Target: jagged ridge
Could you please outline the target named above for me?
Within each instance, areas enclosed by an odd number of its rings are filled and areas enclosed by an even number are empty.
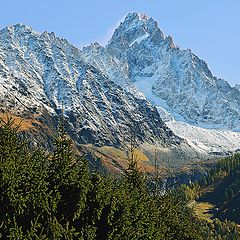
[[[140,143],[146,142],[164,145],[179,144],[181,140],[172,133],[162,121],[156,109],[145,99],[139,98],[128,92],[112,81],[99,70],[95,67],[85,62],[79,49],[75,48],[64,39],[57,38],[54,33],[46,33],[39,34],[23,24],[18,24],[7,28],[0,31],[0,83],[1,105],[9,110],[13,109],[18,115],[30,113],[39,116],[46,112],[54,116],[59,115],[63,108],[65,116],[69,119],[70,130],[69,131],[74,139],[79,143],[92,143],[96,145],[107,145],[120,146],[129,136],[133,131]]]
[[[209,128],[222,128],[226,129],[239,130],[240,116],[240,94],[237,87],[231,87],[225,80],[214,77],[206,64],[207,63],[200,59],[188,49],[184,51],[175,46],[171,37],[165,37],[154,20],[146,17],[142,18],[136,13],[130,13],[115,31],[111,39],[105,48],[102,47],[95,43],[90,46],[83,49],[84,58],[90,63],[97,67],[112,79],[123,86],[130,85],[135,86],[150,100],[156,105],[164,108],[174,116],[176,120],[182,120],[188,123]]]

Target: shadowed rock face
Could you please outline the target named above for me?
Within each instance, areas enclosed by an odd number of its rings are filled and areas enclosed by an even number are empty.
[[[182,141],[177,137],[166,126],[162,121],[156,109],[148,101],[134,93],[129,92],[116,83],[99,68],[88,63],[81,52],[65,40],[57,37],[52,33],[46,33],[38,34],[30,28],[22,24],[18,24],[10,27],[0,30],[0,96],[2,109],[6,111],[11,111],[20,116],[33,116],[46,124],[56,124],[56,121],[50,120],[51,116],[55,120],[57,115],[61,116],[62,108],[66,118],[68,119],[68,131],[73,138],[78,143],[92,143],[98,146],[107,145],[120,146],[122,142],[126,141],[132,131],[140,143],[147,142],[151,144],[170,145],[177,145]],[[48,118],[45,118],[47,112]]]

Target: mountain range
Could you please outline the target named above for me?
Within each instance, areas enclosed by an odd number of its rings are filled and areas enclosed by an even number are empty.
[[[35,142],[50,147],[52,137],[56,131],[59,117],[63,114],[67,122],[67,131],[78,147],[88,150],[94,148],[93,152],[98,152],[101,159],[108,159],[115,168],[122,168],[123,164],[115,160],[118,150],[129,144],[133,136],[148,163],[143,163],[150,168],[155,150],[159,153],[160,160],[165,163],[170,159],[175,159],[172,164],[178,166],[184,166],[190,162],[194,162],[211,157],[226,155],[238,150],[240,145],[240,95],[239,86],[233,87],[226,81],[213,76],[206,63],[189,50],[183,50],[175,45],[171,36],[164,36],[157,23],[153,18],[148,18],[145,14],[129,13],[116,30],[106,46],[101,46],[97,42],[85,47],[81,50],[73,46],[65,39],[59,38],[53,33],[37,33],[31,28],[23,24],[17,24],[0,30],[0,101],[1,115],[9,114],[20,120],[24,129],[23,133],[32,138]],[[41,133],[37,139],[36,131]]]

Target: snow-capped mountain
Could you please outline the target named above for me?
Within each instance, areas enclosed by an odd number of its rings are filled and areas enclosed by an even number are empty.
[[[80,50],[54,34],[45,32],[41,34],[22,24],[6,27],[0,31],[0,107],[2,112],[10,112],[23,118],[31,118],[45,124],[45,128],[39,128],[44,131],[53,125],[57,125],[56,120],[63,112],[68,121],[68,132],[77,144],[92,144],[99,147],[104,146],[119,147],[130,138],[133,132],[144,151],[150,158],[156,148],[160,151],[162,159],[177,158],[184,165],[186,159],[206,159],[211,155],[223,154],[234,151],[239,148],[240,133],[231,130],[239,130],[240,114],[240,94],[239,87],[231,87],[226,81],[214,77],[205,62],[201,60],[189,50],[183,50],[175,46],[171,37],[165,37],[158,26],[157,22],[143,14],[130,13],[115,31],[105,48],[96,42]],[[212,128],[216,130],[206,130]]]
[[[57,38],[54,33],[49,33],[45,32],[40,34],[32,30],[31,28],[21,24],[18,24],[13,26],[5,28],[0,31],[0,96],[2,109],[9,111],[14,111],[17,115],[24,116],[32,114],[38,119],[46,112],[51,116],[55,116],[61,114],[61,109],[64,109],[64,115],[69,118],[70,132],[74,139],[79,143],[91,143],[98,146],[106,145],[119,146],[128,138],[133,131],[140,143],[144,143],[164,145],[179,145],[182,140],[174,135],[170,129],[163,123],[156,109],[146,99],[135,97],[134,94],[128,92],[115,83],[99,69],[85,62],[79,49],[75,48],[64,39]]]
[[[162,118],[172,115],[176,120],[180,120],[188,123],[209,128],[219,128],[235,130],[240,130],[240,94],[237,88],[230,86],[225,80],[214,77],[206,64],[207,63],[200,59],[188,49],[184,51],[175,46],[171,37],[165,37],[159,28],[157,22],[145,15],[140,15],[136,13],[130,13],[115,31],[112,37],[106,47],[102,47],[96,43],[83,49],[84,58],[90,63],[98,68],[113,80],[119,83],[123,86],[134,86],[141,92],[155,105],[160,107],[160,113],[165,113]]]

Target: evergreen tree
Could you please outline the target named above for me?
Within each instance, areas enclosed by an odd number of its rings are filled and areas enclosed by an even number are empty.
[[[152,194],[147,187],[147,179],[138,169],[134,144],[131,148],[128,167],[124,175],[118,178],[102,175],[98,172],[89,172],[86,162],[74,154],[73,143],[64,130],[63,124],[59,130],[52,153],[47,153],[40,149],[29,149],[29,144],[21,139],[17,133],[18,128],[10,118],[5,122],[0,119],[0,229],[1,239],[78,239],[87,240],[102,239],[117,240],[124,239],[128,240],[153,239],[167,240],[174,239],[188,240],[209,239],[216,239],[217,235],[231,236],[233,240],[238,234],[238,229],[228,223],[223,226],[219,223],[214,223],[214,228],[196,220],[193,213],[186,205],[186,200],[182,194],[177,191],[158,192],[160,194]],[[194,197],[199,185],[194,185],[193,190],[186,186],[182,188],[188,191],[189,198]],[[236,184],[231,186],[233,190]],[[201,230],[197,224],[201,224]]]

